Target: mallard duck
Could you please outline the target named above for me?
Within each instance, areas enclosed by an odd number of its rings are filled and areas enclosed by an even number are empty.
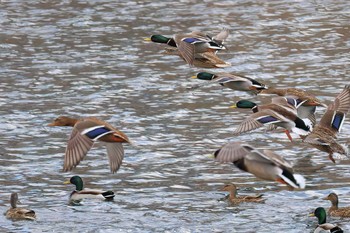
[[[312,125],[313,126],[314,126],[316,122],[315,113],[316,107],[314,106],[303,106],[303,103],[307,100],[295,99],[298,97],[294,97],[286,96],[287,103],[293,106],[297,109],[297,116],[302,119],[309,119]],[[235,104],[229,107],[234,108],[248,108],[250,109],[255,113],[264,108],[264,105],[260,106],[253,102],[249,100],[240,100]],[[273,130],[276,127],[272,127]]]
[[[340,227],[333,225],[335,224],[327,223],[326,220],[326,212],[324,208],[322,207],[317,207],[314,212],[309,214],[309,216],[314,217],[314,216],[318,218],[318,225],[314,232],[314,233],[318,233],[324,231],[330,232],[333,233],[343,233],[343,231]]]
[[[36,215],[34,211],[29,209],[22,208],[18,208],[17,206],[18,200],[18,194],[16,193],[12,193],[10,198],[11,208],[9,209],[5,212],[6,218],[16,220],[34,220],[36,219]]]
[[[225,185],[220,191],[227,191],[229,192],[228,199],[232,204],[238,204],[242,202],[262,202],[265,200],[261,197],[263,196],[262,194],[255,196],[241,196],[243,195],[237,196],[237,188],[235,184],[227,184],[229,185]]]
[[[93,198],[107,200],[113,200],[114,196],[115,196],[113,191],[106,191],[91,189],[84,189],[83,185],[83,181],[80,176],[74,176],[70,178],[70,180],[65,181],[64,184],[73,184],[77,187],[76,188],[70,195],[69,199],[74,202],[78,202],[82,200],[83,199],[89,198]]]
[[[231,66],[231,64],[220,59],[215,53],[211,52],[206,52],[204,53],[200,53],[195,55],[195,57],[193,61],[193,66],[203,68],[222,68]],[[165,54],[171,55],[175,55],[181,57],[185,62],[185,60],[177,48],[165,48]]]
[[[261,152],[255,149],[250,145],[238,142],[230,142],[221,148],[217,150],[214,154],[215,159],[220,162],[227,162],[234,163],[235,166],[242,170],[250,173],[254,175],[259,178],[266,180],[276,181],[294,188],[305,188],[305,179],[301,175],[297,174],[293,174],[292,165],[277,154],[269,150],[264,150]]]
[[[78,165],[97,140],[105,143],[107,150],[111,172],[114,173],[118,170],[122,163],[124,155],[124,151],[122,143],[131,143],[126,135],[109,124],[96,118],[76,119],[64,116],[60,116],[47,126],[68,126],[73,127],[73,129],[67,144],[64,160],[64,164],[63,171],[69,171]]]
[[[328,107],[324,104],[317,98],[313,95],[299,88],[278,88],[270,87],[267,89],[261,89],[259,92],[259,94],[274,94],[280,96],[294,96],[303,101],[303,106],[319,106]]]
[[[338,154],[340,159],[348,158],[349,153],[347,145],[343,145],[339,144],[336,140],[337,135],[340,131],[345,120],[345,115],[349,112],[350,108],[350,85],[346,85],[342,92],[338,94],[334,101],[328,107],[325,113],[318,124],[317,123],[315,127],[309,135],[305,137],[303,141],[322,151],[327,152],[330,160],[335,163],[333,156],[334,152]]]
[[[224,42],[227,38],[230,32],[226,29],[223,29],[220,33],[213,37],[210,36],[202,32],[198,31],[194,31],[190,33],[185,34],[179,33],[181,34],[175,34],[173,38],[171,38],[161,35],[153,35],[149,38],[144,39],[147,41],[153,41],[151,42],[166,44],[172,47],[177,47],[182,57],[188,64],[193,65],[194,57],[195,59],[195,54],[202,53],[211,52],[215,53],[219,50],[225,49]]]
[[[212,82],[216,82],[223,86],[227,87],[233,90],[246,91],[251,91],[256,92],[257,90],[266,89],[267,87],[263,84],[251,78],[239,75],[227,73],[220,73],[214,74],[206,72],[201,72],[190,78],[196,78],[202,80],[207,80]]]
[[[327,200],[329,200],[332,204],[333,205],[329,208],[328,212],[331,216],[338,217],[350,217],[350,207],[346,207],[338,208],[338,195],[335,193],[331,193],[326,197],[322,199]]]
[[[306,119],[302,119],[298,117],[297,108],[297,101],[290,98],[280,97],[272,98],[272,103],[258,106],[259,110],[251,115],[247,118],[238,126],[234,132],[234,135],[238,135],[261,127],[267,125],[274,124],[274,125],[282,127],[286,129],[285,132],[291,142],[292,138],[289,132],[291,131],[300,135],[307,135],[312,127],[312,122]]]

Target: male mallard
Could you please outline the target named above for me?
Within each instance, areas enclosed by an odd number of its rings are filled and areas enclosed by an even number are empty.
[[[113,174],[120,168],[124,155],[124,151],[122,143],[131,143],[126,135],[109,124],[96,118],[76,119],[64,116],[60,116],[53,121],[49,126],[71,126],[73,129],[67,144],[64,160],[64,164],[63,171],[70,171],[81,162],[96,140],[105,142],[109,159],[110,169]]]
[[[229,193],[228,200],[233,204],[238,204],[242,202],[262,202],[265,200],[263,199],[262,198],[262,194],[255,196],[241,196],[243,195],[237,196],[237,189],[236,185],[232,184],[227,184],[229,185],[225,185],[220,191],[228,191]]]
[[[298,174],[293,174],[292,165],[280,156],[269,150],[264,150],[261,152],[255,149],[249,145],[238,142],[231,142],[221,147],[223,148],[217,150],[214,154],[215,160],[222,162],[230,162],[235,164],[235,166],[242,170],[250,173],[261,179],[275,181],[288,185],[294,188],[305,188],[305,178]]]
[[[334,101],[328,107],[325,113],[319,122],[312,131],[303,141],[322,151],[327,152],[330,160],[335,163],[333,156],[334,153],[338,153],[341,159],[347,158],[348,154],[349,154],[347,146],[339,144],[336,140],[337,135],[340,131],[345,120],[345,115],[349,112],[350,108],[350,85],[346,85],[342,92],[338,94]]]
[[[332,204],[333,205],[329,208],[328,212],[331,216],[338,217],[350,217],[350,207],[344,207],[338,208],[338,195],[335,193],[330,193],[327,197],[323,198],[325,200],[329,200]]]
[[[321,106],[326,107],[326,105],[324,104],[317,98],[313,95],[299,88],[280,88],[269,87],[269,88],[264,90],[260,90],[259,94],[275,94],[279,96],[293,96],[297,97],[302,101],[306,100],[303,104],[303,106]]]
[[[76,188],[70,195],[70,201],[79,201],[86,198],[94,198],[108,200],[113,200],[114,196],[115,196],[113,191],[106,191],[91,189],[84,189],[83,184],[83,182],[80,176],[74,176],[70,178],[70,180],[65,181],[64,184],[73,184],[77,187]]]
[[[323,207],[319,207],[315,209],[314,213],[310,213],[309,216],[314,217],[315,215],[318,219],[318,225],[314,232],[315,233],[317,233],[325,231],[333,233],[343,233],[343,231],[340,227],[333,225],[335,224],[327,223],[326,220],[326,212],[324,208]]]
[[[16,193],[12,193],[10,198],[11,208],[9,209],[5,212],[6,218],[10,219],[19,220],[35,220],[36,218],[35,212],[32,210],[23,208],[19,208],[17,207],[18,199],[18,194]]]
[[[264,105],[259,105],[259,111],[251,115],[247,118],[238,126],[234,132],[234,135],[238,135],[261,127],[265,125],[273,124],[285,128],[285,132],[290,140],[292,141],[292,138],[290,134],[290,131],[294,132],[300,135],[305,135],[309,133],[311,127],[312,129],[312,124],[309,120],[305,119],[304,120],[298,117],[297,108],[299,103],[294,99],[289,97],[288,98],[282,97],[276,97],[272,99],[272,103]]]
[[[197,78],[203,80],[207,80],[212,82],[216,82],[223,86],[227,87],[233,90],[246,91],[251,91],[255,92],[262,89],[266,89],[267,87],[263,84],[251,78],[239,75],[227,73],[220,73],[214,74],[206,72],[201,72],[196,75],[191,77],[193,78]]]
[[[306,100],[296,99],[298,97],[293,97],[287,96],[286,99],[288,104],[297,108],[297,116],[302,119],[309,119],[312,124],[313,127],[316,122],[315,113],[316,107],[314,106],[303,106]],[[264,105],[260,106],[253,102],[249,100],[241,100],[236,103],[236,104],[231,106],[231,108],[248,108],[252,110],[255,113],[259,111],[259,109],[264,109]],[[276,127],[272,127],[273,129]]]
[[[225,29],[220,32],[220,33],[213,37],[210,36],[202,32],[198,31],[193,31],[192,33],[182,34],[177,34],[172,38],[166,37],[162,35],[153,35],[149,38],[145,39],[146,40],[155,42],[160,43],[167,44],[172,47],[177,47],[179,52],[181,56],[188,64],[193,65],[193,61],[195,60],[195,54],[210,52],[215,53],[219,50],[225,49],[225,46],[223,45],[224,41],[229,35],[229,30]]]

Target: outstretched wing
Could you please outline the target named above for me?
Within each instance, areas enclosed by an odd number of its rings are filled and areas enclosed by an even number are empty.
[[[122,161],[124,157],[124,151],[122,143],[106,143],[107,151],[111,172],[114,173],[119,170],[120,167],[122,163]]]
[[[223,162],[232,162],[232,163],[240,159],[241,159],[249,153],[249,152],[254,149],[250,146],[246,144],[244,144],[240,142],[230,142],[225,145],[221,148],[214,152],[215,159],[218,161]]]

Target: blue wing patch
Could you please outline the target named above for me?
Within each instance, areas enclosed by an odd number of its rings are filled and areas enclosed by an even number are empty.
[[[88,137],[93,140],[97,137],[103,134],[105,134],[111,131],[112,130],[110,130],[103,126],[99,127],[101,128],[96,128],[84,134]]]
[[[196,38],[184,38],[182,41],[189,43],[193,44],[191,43],[194,43],[202,41]]]
[[[262,116],[264,117],[257,118],[257,121],[263,124],[274,123],[274,122],[278,122],[280,121],[276,118],[272,116]]]
[[[295,107],[297,106],[297,102],[296,99],[292,98],[284,98],[287,100],[288,104],[289,104]]]
[[[337,129],[335,130],[339,131],[341,127],[343,122],[345,119],[345,114],[341,112],[335,112],[334,116],[333,117],[331,125],[332,125],[332,128]]]

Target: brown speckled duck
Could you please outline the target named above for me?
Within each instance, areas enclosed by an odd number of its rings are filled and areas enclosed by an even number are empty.
[[[326,197],[322,199],[327,200],[329,200],[330,201],[332,205],[329,209],[328,211],[329,215],[336,217],[350,217],[350,207],[343,207],[339,208],[338,205],[338,195],[335,193],[331,193]]]
[[[124,155],[124,151],[122,143],[131,143],[126,135],[109,124],[96,118],[76,119],[64,116],[60,116],[47,126],[67,126],[74,127],[68,141],[64,158],[64,164],[63,171],[70,171],[79,164],[81,160],[83,160],[87,153],[92,147],[95,141],[100,141],[105,143],[107,150],[111,172],[114,173],[120,168]]]
[[[14,220],[34,220],[36,219],[36,215],[34,211],[29,209],[21,208],[17,207],[18,199],[18,194],[16,193],[12,193],[10,198],[11,208],[9,209],[5,212],[6,218]]]
[[[264,201],[265,200],[261,197],[263,196],[262,194],[255,196],[242,196],[244,195],[237,196],[237,188],[235,184],[227,184],[229,185],[225,185],[220,191],[227,191],[229,192],[228,199],[232,204],[239,204],[243,202],[254,202],[259,203]]]
[[[303,139],[303,141],[322,151],[327,152],[330,160],[335,164],[334,153],[337,153],[339,159],[347,159],[349,154],[347,145],[343,145],[339,144],[336,140],[337,136],[341,129],[345,120],[345,115],[349,112],[350,108],[350,85],[346,85],[344,89],[338,94],[333,102],[328,107],[326,111],[320,121],[315,127],[310,134]]]

